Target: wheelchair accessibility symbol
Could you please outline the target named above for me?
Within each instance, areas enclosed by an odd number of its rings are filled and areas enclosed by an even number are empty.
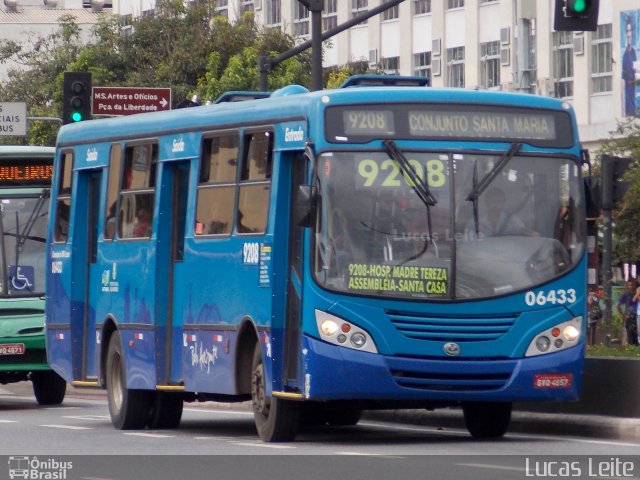
[[[30,266],[26,266],[10,266],[10,271],[9,271],[11,283],[11,291],[24,291],[28,292],[33,291],[34,285],[34,267]]]

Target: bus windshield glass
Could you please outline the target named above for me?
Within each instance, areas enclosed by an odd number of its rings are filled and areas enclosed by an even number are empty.
[[[0,253],[0,295],[9,296],[40,295],[44,294],[46,230],[47,229],[49,196],[44,194],[37,196],[17,196],[13,195],[0,198],[0,240],[2,249]]]
[[[512,153],[507,162],[500,163],[504,154],[462,154],[412,151],[401,152],[416,175],[409,173],[395,155],[384,152],[325,152],[318,159],[318,176],[320,203],[315,240],[315,278],[325,288],[351,294],[403,299],[457,300],[495,297],[542,284],[571,269],[581,258],[584,246],[584,207],[578,165],[574,160],[548,156],[535,156]],[[415,188],[415,181],[422,181],[433,200],[429,201],[419,195],[426,190]]]

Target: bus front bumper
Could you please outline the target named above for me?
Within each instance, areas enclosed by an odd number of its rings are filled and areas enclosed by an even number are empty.
[[[332,345],[305,335],[304,378],[304,397],[311,400],[356,400],[396,401],[400,400],[434,402],[486,401],[530,401],[543,400],[564,401],[577,399],[580,392],[584,350],[584,344],[551,354],[516,359],[486,360],[457,358],[427,359],[380,355]]]

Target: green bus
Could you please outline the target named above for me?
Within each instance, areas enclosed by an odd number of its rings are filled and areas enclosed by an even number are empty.
[[[64,398],[66,390],[66,382],[49,368],[45,348],[44,307],[45,301],[46,235],[48,221],[54,147],[17,146],[0,146],[0,384],[31,380],[37,402],[42,405],[60,404]]]

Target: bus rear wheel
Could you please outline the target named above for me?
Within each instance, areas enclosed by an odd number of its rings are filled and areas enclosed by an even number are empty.
[[[138,429],[143,429],[148,421],[152,404],[152,391],[127,389],[124,360],[121,343],[120,334],[116,330],[111,337],[108,349],[106,373],[107,396],[110,415],[113,425],[119,430]]]
[[[268,397],[266,394],[264,365],[260,345],[256,344],[253,356],[251,374],[251,393],[252,405],[257,433],[260,439],[266,442],[275,442],[290,441],[294,439],[297,433],[300,421],[300,403],[286,400],[275,397]]]
[[[54,371],[33,371],[30,376],[35,397],[39,405],[58,405],[62,403],[64,399],[66,391],[66,381]]]
[[[471,435],[477,439],[491,439],[503,437],[509,426],[511,419],[512,403],[508,402],[464,402],[462,405],[466,427]]]

